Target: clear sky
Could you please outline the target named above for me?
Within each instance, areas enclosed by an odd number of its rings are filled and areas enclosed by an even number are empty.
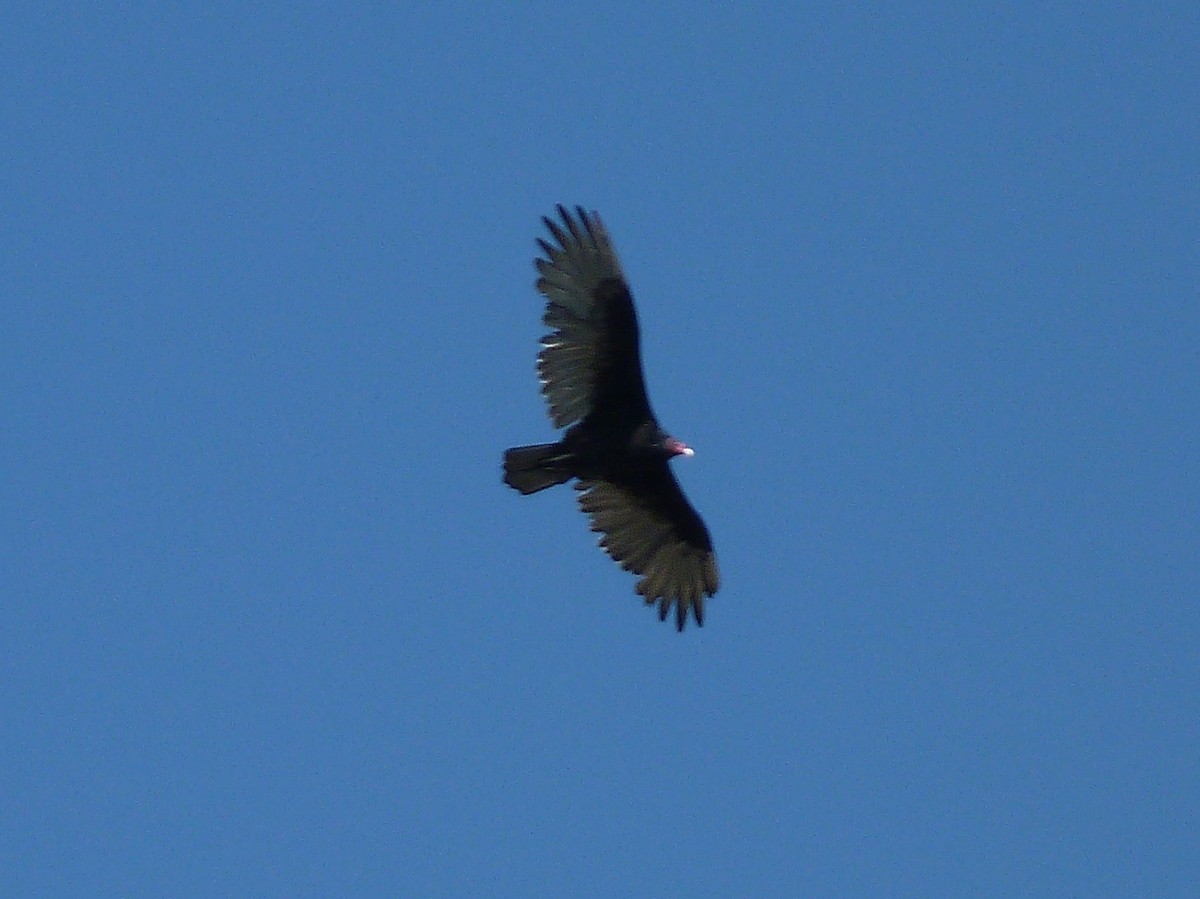
[[[1200,4],[1013,4],[986,11],[968,4],[553,4],[320,5],[10,5],[0,18],[0,573],[0,880],[9,896],[1198,896],[1200,865]],[[659,420],[698,452],[672,464],[714,536],[724,582],[703,627],[678,634],[633,596],[634,580],[600,553],[569,487],[523,498],[499,483],[503,448],[553,438],[533,369],[543,303],[532,287],[539,219],[559,202],[600,210],[640,304],[647,379]]]

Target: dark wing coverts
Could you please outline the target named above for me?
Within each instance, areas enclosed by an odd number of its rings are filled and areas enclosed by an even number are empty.
[[[714,595],[720,585],[709,533],[703,522],[682,492],[667,464],[664,460],[655,476],[628,485],[605,481],[581,479],[576,485],[581,508],[591,518],[592,530],[603,534],[600,545],[625,569],[642,576],[636,588],[648,604],[658,603],[659,620],[665,620],[674,601],[676,627],[682,631],[690,607],[698,624],[703,624],[705,595]]]
[[[541,339],[543,347],[538,356],[538,373],[554,426],[561,429],[576,423],[594,412],[620,409],[622,418],[645,420],[651,416],[641,370],[638,327],[631,296],[607,232],[598,216],[577,207],[578,224],[562,206],[558,207],[567,230],[548,218],[542,219],[559,244],[558,248],[543,239],[538,241],[547,258],[536,260],[539,276],[536,287],[548,300],[543,322],[554,330]]]

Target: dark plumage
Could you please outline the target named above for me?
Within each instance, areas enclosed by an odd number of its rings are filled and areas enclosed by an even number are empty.
[[[673,604],[677,629],[683,630],[690,609],[698,625],[703,623],[705,598],[717,592],[719,579],[710,536],[701,518],[685,497],[667,463],[675,455],[692,455],[692,450],[663,431],[654,416],[646,394],[640,356],[638,324],[632,297],[607,232],[597,215],[576,207],[576,217],[559,205],[562,226],[548,218],[543,219],[557,245],[539,239],[545,257],[534,260],[539,274],[536,287],[548,300],[543,322],[553,330],[542,338],[537,368],[554,427],[567,429],[560,442],[512,448],[504,453],[504,483],[526,495],[575,478],[580,506],[590,517],[592,530],[601,533],[600,545],[625,569],[641,576],[636,588],[648,604],[657,604],[660,620],[665,620]]]

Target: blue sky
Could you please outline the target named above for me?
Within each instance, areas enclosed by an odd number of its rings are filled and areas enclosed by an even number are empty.
[[[0,30],[0,212],[6,225],[0,264],[0,527],[4,604],[0,627],[0,874],[9,895],[1194,896],[1200,879],[1200,564],[1200,215],[1200,8],[1193,4],[967,7],[524,3],[499,14],[477,4],[408,4],[405,11],[207,4],[160,9],[26,5],[6,10]],[[640,308],[647,379],[662,424],[698,449],[674,468],[714,535],[724,581],[703,629],[678,634],[638,603],[631,578],[602,555],[566,487],[523,499],[499,483],[503,447],[553,438],[532,370],[542,311],[531,262],[542,216],[560,202],[598,209],[612,232]]]

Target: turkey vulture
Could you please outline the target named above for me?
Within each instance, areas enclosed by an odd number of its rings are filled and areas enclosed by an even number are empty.
[[[578,503],[591,520],[591,529],[601,534],[600,544],[622,568],[641,576],[636,589],[648,605],[657,604],[660,621],[665,619],[674,604],[676,628],[682,632],[690,609],[698,625],[703,625],[705,597],[715,594],[720,583],[708,529],[681,490],[667,463],[675,455],[693,456],[693,450],[666,433],[657,422],[647,398],[640,357],[638,323],[631,294],[608,234],[597,214],[576,206],[575,217],[559,204],[562,226],[544,216],[543,220],[557,246],[539,238],[544,257],[534,260],[539,276],[535,286],[548,302],[542,321],[553,330],[542,338],[537,369],[554,427],[567,429],[560,442],[511,448],[503,454],[504,482],[525,495],[577,478]]]

